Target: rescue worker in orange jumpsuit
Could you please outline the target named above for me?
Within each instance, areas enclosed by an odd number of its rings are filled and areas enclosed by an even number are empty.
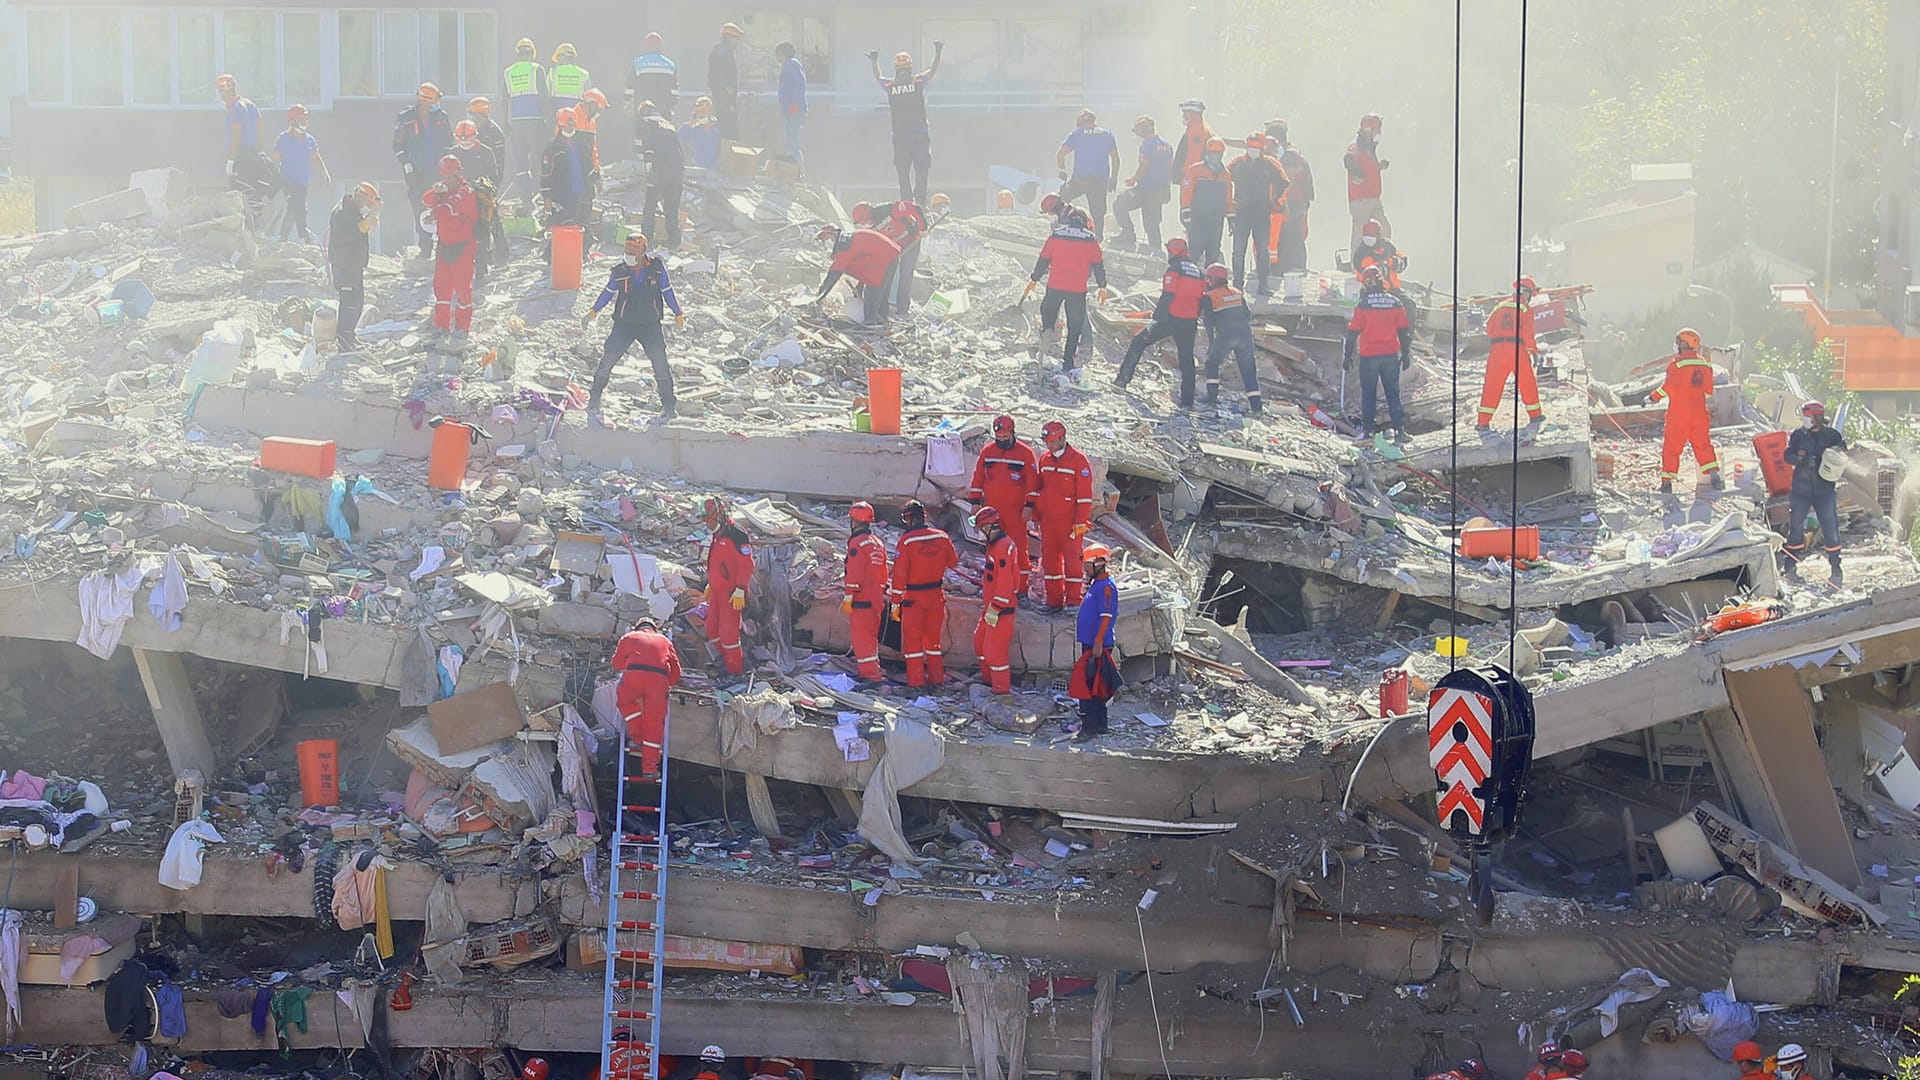
[[[945,572],[958,566],[957,552],[949,536],[940,529],[927,524],[925,506],[917,500],[910,500],[902,507],[901,520],[905,530],[899,540],[889,588],[893,617],[901,626],[901,650],[905,660],[908,687],[939,686],[945,682],[943,644],[946,610],[943,582]]]
[[[1149,347],[1166,338],[1173,338],[1178,352],[1181,378],[1180,406],[1190,410],[1194,404],[1196,373],[1194,350],[1206,283],[1203,271],[1189,257],[1189,245],[1187,239],[1175,237],[1167,240],[1168,265],[1163,277],[1163,290],[1154,310],[1152,321],[1132,338],[1114,382],[1116,389],[1124,389],[1130,382],[1141,358]]]
[[[856,661],[858,678],[865,681],[880,681],[884,676],[879,664],[879,639],[882,620],[887,611],[888,557],[884,543],[872,530],[876,515],[872,504],[863,500],[854,503],[850,509],[851,531],[846,554],[842,611],[849,617],[853,657]]]
[[[682,673],[681,662],[671,640],[659,630],[657,622],[652,617],[642,617],[632,625],[632,629],[619,640],[610,662],[619,679],[615,699],[625,723],[628,741],[639,743],[643,777],[656,779],[660,774],[668,709],[668,691],[680,681]]]
[[[1216,137],[1208,140],[1199,159],[1188,165],[1183,175],[1180,194],[1180,219],[1191,247],[1197,249],[1199,257],[1208,262],[1222,261],[1222,233],[1227,219],[1235,213],[1234,176],[1224,162],[1225,140]]]
[[[439,181],[421,196],[422,206],[433,215],[437,248],[435,252],[433,324],[442,335],[450,335],[454,344],[465,344],[473,316],[473,284],[476,255],[475,232],[479,216],[477,198],[465,180],[459,158],[450,153],[439,160]]]
[[[1683,327],[1675,336],[1675,354],[1669,358],[1663,383],[1650,394],[1650,402],[1668,401],[1663,437],[1660,492],[1672,494],[1683,447],[1691,445],[1699,471],[1706,474],[1713,489],[1724,490],[1724,482],[1710,437],[1709,399],[1713,389],[1714,376],[1711,362],[1701,354],[1701,338],[1697,331]]]
[[[754,561],[749,535],[735,523],[721,499],[709,498],[705,504],[703,522],[714,531],[707,554],[706,627],[708,642],[718,651],[725,671],[735,675],[744,674],[744,655],[741,643],[741,614],[745,609],[754,572]]]
[[[1430,1075],[1426,1080],[1491,1080],[1491,1074],[1483,1062],[1478,1059],[1469,1058],[1462,1061],[1453,1069],[1442,1073]]]
[[[1749,1040],[1740,1043],[1735,1046],[1732,1053],[1732,1062],[1741,1071],[1740,1080],[1774,1080],[1773,1074],[1765,1068],[1765,1054],[1762,1048],[1757,1042]]]
[[[1010,649],[1014,631],[1018,597],[1024,589],[1024,570],[1013,538],[1003,530],[1000,511],[989,505],[974,513],[973,522],[987,536],[986,567],[982,582],[982,615],[974,631],[973,642],[983,678],[995,694],[1011,693]]]
[[[1083,453],[1067,443],[1067,429],[1060,421],[1049,421],[1041,431],[1046,450],[1039,458],[1039,488],[1035,501],[1042,546],[1041,568],[1047,609],[1055,610],[1081,602],[1084,586],[1080,575],[1082,539],[1090,527],[1093,501],[1090,463]]]
[[[1169,165],[1169,184],[1176,186],[1181,184],[1189,165],[1200,160],[1208,143],[1215,137],[1215,133],[1205,119],[1206,106],[1200,99],[1189,99],[1178,106],[1181,113],[1183,129],[1180,138],[1173,144],[1173,152]]]
[[[1537,432],[1543,420],[1534,368],[1538,347],[1535,337],[1530,300],[1538,288],[1531,276],[1523,276],[1514,283],[1514,294],[1502,300],[1489,315],[1486,326],[1491,346],[1476,422],[1476,430],[1484,438],[1490,435],[1490,422],[1500,405],[1508,378],[1515,378],[1521,403],[1529,417],[1524,434],[1529,437]]]
[[[990,507],[996,510],[1001,528],[1015,539],[1020,569],[1024,572],[1030,564],[1027,516],[1032,511],[1039,484],[1038,459],[1031,447],[1016,437],[1013,417],[1001,414],[992,421],[992,441],[983,447],[977,459],[967,498],[977,507]]]
[[[1391,226],[1382,204],[1382,172],[1389,167],[1389,162],[1378,157],[1378,141],[1383,128],[1382,118],[1377,114],[1369,113],[1362,118],[1354,141],[1348,148],[1343,161],[1347,171],[1349,204],[1352,227],[1349,251],[1357,250],[1360,245],[1362,227],[1369,219],[1381,222],[1383,236],[1391,237]]]

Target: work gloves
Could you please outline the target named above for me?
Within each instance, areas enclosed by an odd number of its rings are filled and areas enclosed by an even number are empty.
[[[1192,219],[1190,208],[1183,207],[1180,211],[1179,216],[1179,220],[1183,227],[1190,227]]]
[[[682,328],[685,326],[686,318],[684,314],[676,314],[674,317],[675,326]]]
[[[1024,301],[1034,290],[1037,285],[1037,281],[1029,280],[1026,284],[1022,293],[1021,300]]]
[[[1109,290],[1103,286],[1097,290],[1097,304],[1104,306],[1108,299],[1109,295]]]
[[[1084,537],[1089,530],[1089,525],[1085,523],[1080,523],[1072,526],[1071,533],[1073,539],[1078,540]]]
[[[879,56],[879,51],[877,50],[869,50],[866,54],[869,59],[874,62],[877,63]]]
[[[1411,354],[1409,350],[1403,350],[1400,355],[1400,366],[1403,371],[1410,369],[1411,365]]]
[[[744,589],[735,589],[731,595],[730,604],[734,612],[743,611],[746,605],[746,593]]]
[[[902,621],[902,604],[895,603],[890,606],[891,617],[897,622]]]
[[[853,610],[853,606],[854,602],[852,597],[848,596],[843,598],[842,602],[840,606],[842,613],[850,616]]]
[[[1057,171],[1058,179],[1064,182],[1069,179],[1069,175],[1067,171],[1063,169]]]
[[[990,607],[983,611],[982,620],[989,627],[997,627],[1001,615]]]
[[[403,163],[403,175],[410,177],[414,171],[414,166],[410,163]]]
[[[580,325],[583,330],[589,328],[592,322],[599,312],[591,309],[581,316]]]

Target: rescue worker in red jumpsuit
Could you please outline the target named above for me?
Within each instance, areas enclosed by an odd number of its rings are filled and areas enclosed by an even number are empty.
[[[884,677],[879,664],[879,638],[882,620],[887,610],[888,558],[885,544],[872,530],[875,517],[874,507],[868,501],[858,501],[851,506],[851,531],[845,560],[843,611],[849,617],[852,649],[859,680],[878,681]]]
[[[890,205],[884,217],[877,216],[872,226],[898,244],[901,253],[893,267],[891,287],[887,290],[892,301],[894,314],[902,319],[909,315],[912,296],[912,287],[920,252],[919,243],[930,227],[920,205],[907,200],[899,200]]]
[[[1041,568],[1047,609],[1052,610],[1080,603],[1085,585],[1080,574],[1082,539],[1090,527],[1093,500],[1090,462],[1080,451],[1068,444],[1066,427],[1057,420],[1043,426],[1042,437],[1046,449],[1039,459],[1039,488],[1035,501],[1042,546]]]
[[[901,253],[899,244],[877,229],[858,227],[850,233],[843,233],[839,226],[827,225],[818,232],[817,239],[831,241],[833,246],[829,270],[814,301],[817,306],[843,277],[850,278],[861,286],[863,324],[884,324],[888,317],[887,287],[891,272]]]
[[[439,160],[439,181],[421,196],[422,205],[432,214],[436,237],[433,324],[439,333],[451,335],[455,344],[464,344],[471,326],[476,249],[475,232],[479,214],[476,196],[465,180],[459,158],[450,153]]]
[[[1543,419],[1534,367],[1538,352],[1530,300],[1538,288],[1531,276],[1523,276],[1514,283],[1514,294],[1503,299],[1489,315],[1486,326],[1491,346],[1476,422],[1476,429],[1483,438],[1490,436],[1490,420],[1498,410],[1509,377],[1516,379],[1521,403],[1529,417],[1524,435],[1530,436],[1538,431]]]
[[[1001,515],[994,507],[988,506],[975,513],[972,521],[987,537],[986,567],[982,583],[982,614],[974,632],[973,642],[983,678],[995,694],[1011,693],[1010,649],[1014,631],[1018,597],[1024,588],[1024,573],[1013,539],[1001,528]]]
[[[1019,565],[1023,571],[1029,567],[1027,516],[1032,509],[1039,484],[1038,459],[1031,447],[1016,437],[1014,419],[1003,414],[992,421],[993,440],[983,447],[977,459],[967,497],[977,507],[991,507],[997,511],[1002,529],[1015,539]]]
[[[1349,250],[1354,251],[1360,247],[1362,228],[1367,221],[1376,220],[1381,223],[1383,235],[1391,237],[1391,226],[1382,204],[1382,172],[1389,167],[1389,162],[1378,156],[1378,141],[1383,128],[1382,118],[1377,114],[1369,113],[1362,118],[1354,141],[1347,149],[1344,159],[1348,180],[1349,205],[1352,227]]]
[[[660,631],[657,622],[652,617],[642,617],[634,623],[631,630],[620,639],[611,658],[611,666],[619,677],[615,700],[625,722],[628,741],[639,743],[643,778],[657,778],[661,770],[668,705],[668,690],[680,682],[682,672],[680,659],[670,639]]]
[[[1526,1080],[1569,1080],[1582,1076],[1589,1064],[1586,1055],[1578,1049],[1562,1049],[1553,1041],[1541,1045],[1537,1052],[1537,1063],[1526,1075]]]
[[[1739,1080],[1774,1080],[1774,1076],[1765,1066],[1765,1054],[1761,1046],[1755,1041],[1748,1040],[1741,1042],[1734,1047],[1731,1060],[1741,1073]]]
[[[1468,1058],[1461,1061],[1454,1069],[1431,1075],[1426,1080],[1491,1080],[1490,1072],[1481,1060]]]
[[[1201,268],[1188,258],[1189,246],[1186,238],[1176,237],[1167,241],[1168,265],[1163,277],[1163,290],[1154,310],[1152,321],[1132,339],[1114,383],[1116,389],[1124,389],[1130,382],[1141,358],[1150,346],[1167,338],[1173,338],[1178,351],[1181,377],[1180,407],[1190,410],[1194,404],[1196,373],[1194,350],[1202,302],[1206,289],[1206,280]]]
[[[905,660],[908,687],[939,686],[945,682],[943,644],[946,610],[943,582],[945,572],[958,566],[957,551],[945,531],[927,524],[925,506],[917,500],[911,500],[902,507],[901,520],[905,530],[899,540],[889,588],[893,617],[901,626],[901,650]]]
[[[754,560],[748,534],[736,524],[720,499],[710,498],[705,502],[704,523],[714,531],[707,554],[706,627],[708,641],[719,652],[725,671],[735,675],[744,674],[744,656],[740,638],[742,613],[745,609],[754,572]]]
[[[1713,389],[1714,375],[1711,362],[1701,354],[1701,338],[1697,331],[1683,327],[1675,336],[1675,354],[1669,358],[1663,383],[1650,394],[1650,402],[1668,401],[1663,434],[1660,492],[1671,495],[1678,472],[1682,448],[1691,445],[1699,472],[1706,474],[1713,489],[1724,490],[1724,482],[1710,437],[1709,399]]]
[[[1086,298],[1090,276],[1100,287],[1099,300],[1104,303],[1108,289],[1101,245],[1089,223],[1077,214],[1058,215],[1063,200],[1051,193],[1042,200],[1042,210],[1058,218],[1041,249],[1022,296],[1023,301],[1045,275],[1046,289],[1040,307],[1040,335],[1044,343],[1053,334],[1056,321],[1064,305],[1066,320],[1063,370],[1072,375],[1076,370],[1076,352],[1088,326]]]

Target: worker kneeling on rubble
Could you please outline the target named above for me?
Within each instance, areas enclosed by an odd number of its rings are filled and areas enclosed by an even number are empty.
[[[1808,551],[1806,520],[1810,512],[1815,516],[1821,532],[1830,569],[1829,582],[1836,587],[1842,584],[1836,483],[1844,473],[1844,453],[1848,446],[1843,436],[1829,425],[1824,404],[1810,400],[1801,407],[1802,427],[1791,434],[1783,459],[1793,467],[1787,533],[1785,577],[1798,581],[1798,564]],[[1835,454],[1835,464],[1827,464],[1828,454]]]
[[[634,623],[631,630],[620,639],[611,658],[611,666],[619,677],[616,702],[627,727],[628,741],[639,741],[643,776],[651,778],[660,776],[668,702],[668,691],[681,680],[681,663],[673,644],[660,630],[654,618],[644,617]]]

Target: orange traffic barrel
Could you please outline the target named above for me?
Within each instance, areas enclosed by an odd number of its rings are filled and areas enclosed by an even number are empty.
[[[585,229],[578,225],[556,225],[551,228],[550,259],[550,277],[552,290],[573,290],[579,288],[581,282]]]
[[[303,740],[296,747],[302,798],[305,806],[338,806],[339,802],[338,744],[335,739]]]
[[[899,435],[901,430],[902,390],[902,370],[897,368],[876,368],[868,370],[868,404],[872,434]]]
[[[1462,557],[1474,559],[1489,557],[1506,559],[1515,558],[1526,560],[1538,559],[1540,552],[1540,534],[1538,526],[1524,526],[1511,528],[1497,527],[1463,529],[1460,534],[1460,553]]]
[[[1791,492],[1792,472],[1784,457],[1789,440],[1789,432],[1773,430],[1753,437],[1753,443],[1767,491],[1770,496],[1785,494]]]
[[[472,430],[467,425],[451,421],[443,421],[434,428],[430,450],[428,480],[430,488],[449,491],[459,491],[462,485],[472,444]]]

